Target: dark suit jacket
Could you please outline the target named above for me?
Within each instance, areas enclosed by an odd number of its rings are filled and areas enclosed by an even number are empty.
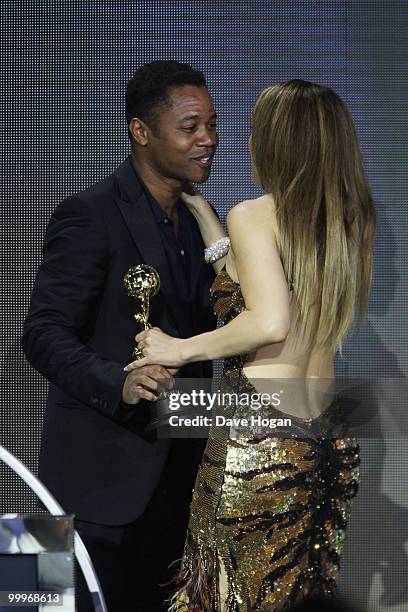
[[[124,524],[137,518],[144,510],[157,484],[171,444],[169,440],[152,441],[143,434],[149,419],[150,402],[144,401],[132,408],[132,417],[124,420],[118,412],[125,376],[124,365],[129,362],[135,345],[134,336],[139,330],[133,316],[137,309],[136,301],[128,297],[123,285],[123,277],[130,267],[143,263],[153,266],[161,277],[161,290],[151,301],[150,321],[167,333],[179,337],[186,336],[178,305],[178,298],[164,253],[157,226],[145,195],[128,157],[113,174],[85,191],[64,200],[54,211],[46,232],[42,263],[37,274],[23,334],[22,347],[30,363],[50,381],[44,424],[39,475],[67,512],[75,513],[80,519],[110,525]],[[193,318],[195,334],[215,328],[215,318],[209,307],[209,291],[214,273],[203,261],[202,251],[191,262],[196,289]],[[211,376],[211,363],[189,364],[186,374],[192,377]],[[186,457],[186,464],[191,463],[191,457]]]

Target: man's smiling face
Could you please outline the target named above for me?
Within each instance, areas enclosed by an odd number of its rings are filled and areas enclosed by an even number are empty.
[[[149,129],[148,140],[148,156],[150,164],[161,176],[182,182],[189,181],[199,183],[205,182],[208,178],[211,170],[212,161],[218,142],[216,115],[212,100],[206,88],[190,85],[174,86],[169,92],[169,105],[158,112],[157,129],[153,132]]]

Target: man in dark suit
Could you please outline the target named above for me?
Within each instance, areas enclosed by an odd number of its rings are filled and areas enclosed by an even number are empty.
[[[158,271],[161,283],[160,293],[151,299],[150,322],[172,336],[187,337],[215,328],[215,318],[209,307],[209,290],[214,276],[203,260],[203,243],[196,221],[179,198],[185,182],[206,182],[218,141],[214,108],[202,73],[185,64],[164,61],[143,65],[128,83],[126,94],[126,117],[133,152],[114,173],[92,187],[63,201],[54,211],[46,232],[42,263],[37,274],[21,344],[30,363],[50,381],[40,457],[40,477],[68,513],[76,513],[76,526],[90,553],[103,588],[109,612],[127,610],[123,594],[136,612],[160,611],[165,591],[157,585],[176,573],[177,565],[168,570],[168,565],[181,557],[192,489],[203,444],[193,440],[156,439],[145,433],[158,384],[165,385],[175,372],[159,366],[146,366],[128,374],[122,369],[130,360],[138,330],[133,317],[137,303],[127,296],[122,280],[128,269],[144,262]],[[177,375],[197,378],[211,376],[211,363],[197,363],[184,367]],[[79,598],[79,612],[91,609],[84,595]]]

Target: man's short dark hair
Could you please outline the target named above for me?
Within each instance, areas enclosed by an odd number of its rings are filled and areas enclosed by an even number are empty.
[[[201,87],[208,87],[203,73],[193,68],[188,64],[175,61],[154,61],[141,66],[129,81],[126,88],[125,107],[126,119],[128,126],[132,118],[137,117],[146,123],[154,133],[158,134],[158,119],[160,111],[169,106],[169,96],[171,89],[177,86],[190,85]]]

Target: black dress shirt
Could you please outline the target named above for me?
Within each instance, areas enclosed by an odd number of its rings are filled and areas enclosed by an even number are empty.
[[[195,305],[194,289],[196,285],[192,279],[193,268],[191,264],[194,258],[203,258],[203,252],[200,232],[193,216],[180,198],[176,204],[178,219],[178,234],[176,238],[174,223],[168,216],[143,182],[133,162],[132,163],[134,170],[143,187],[154,217],[157,223],[161,240],[177,292],[177,296],[181,310],[184,323],[182,337],[188,337],[193,335],[193,316]]]

